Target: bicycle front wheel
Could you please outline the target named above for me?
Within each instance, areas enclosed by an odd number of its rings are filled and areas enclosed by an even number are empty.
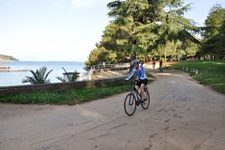
[[[131,93],[129,93],[126,97],[124,101],[124,109],[125,113],[129,116],[131,116],[135,113],[136,109],[136,100],[135,96]]]
[[[148,91],[146,90],[145,89],[144,94],[145,99],[144,103],[141,103],[141,105],[143,109],[147,109],[149,107],[150,103],[150,95]]]

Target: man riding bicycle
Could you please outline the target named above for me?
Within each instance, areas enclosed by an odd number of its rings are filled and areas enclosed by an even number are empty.
[[[135,86],[135,87],[138,92],[140,88],[141,95],[141,99],[138,99],[139,104],[140,103],[144,103],[144,89],[147,84],[148,80],[147,79],[147,75],[146,77],[145,71],[143,65],[140,65],[140,61],[139,59],[135,59],[133,62],[133,66],[134,66],[131,70],[127,78],[125,78],[125,80],[129,80],[133,75],[135,72],[137,76],[137,82]]]

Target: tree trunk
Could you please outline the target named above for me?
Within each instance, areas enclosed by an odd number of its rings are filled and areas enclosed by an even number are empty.
[[[133,67],[133,64],[132,63],[134,59],[135,61],[136,57],[136,53],[135,51],[132,55],[131,53],[130,60],[130,72]]]
[[[164,53],[164,57],[165,67],[167,64],[167,54],[165,49]]]

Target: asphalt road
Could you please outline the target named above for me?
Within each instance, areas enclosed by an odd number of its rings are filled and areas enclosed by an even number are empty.
[[[127,93],[121,94],[108,98],[74,106],[54,106],[46,105],[42,106],[34,105],[18,105],[0,104],[0,150],[225,150],[225,96],[214,91],[207,87],[200,85],[195,81],[189,78],[188,74],[180,71],[166,71],[160,74],[157,69],[153,73],[156,79],[153,83],[148,85],[151,96],[151,102],[150,107],[145,111],[139,106],[134,115],[130,117],[125,114],[123,108],[123,104],[124,98]]]

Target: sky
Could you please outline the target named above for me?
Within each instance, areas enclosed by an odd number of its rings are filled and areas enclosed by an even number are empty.
[[[76,61],[83,62],[88,59],[90,52],[94,49],[97,42],[101,41],[101,37],[106,26],[112,19],[107,16],[109,10],[106,5],[112,0],[0,0],[0,54],[10,55],[22,61]],[[192,3],[192,10],[185,14],[186,18],[192,19],[197,22],[200,26],[204,25],[204,22],[207,17],[212,6],[216,4],[221,4],[224,9],[225,7],[225,0],[184,0],[185,4]]]

